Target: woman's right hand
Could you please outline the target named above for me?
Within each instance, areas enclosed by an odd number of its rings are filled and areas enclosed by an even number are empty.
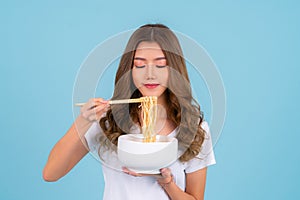
[[[100,119],[104,113],[106,113],[109,108],[109,101],[105,100],[101,98],[91,98],[90,100],[81,107],[81,116],[85,119],[91,122],[95,121],[100,120]]]

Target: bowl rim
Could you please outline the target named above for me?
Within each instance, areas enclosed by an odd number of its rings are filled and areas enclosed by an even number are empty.
[[[170,137],[166,135],[156,135],[156,137],[157,141],[153,142],[144,142],[142,141],[143,137],[143,134],[137,133],[132,133],[128,134],[122,135],[118,137],[118,141],[122,140],[127,142],[138,143],[142,143],[144,145],[152,145],[166,143],[171,143],[177,140],[178,139],[174,137]],[[161,137],[163,140],[162,142],[160,139]],[[130,139],[125,139],[128,138]],[[118,143],[119,145],[119,142]]]

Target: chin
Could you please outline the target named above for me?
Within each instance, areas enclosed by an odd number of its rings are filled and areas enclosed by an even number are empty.
[[[146,93],[142,93],[143,96],[156,96],[158,99],[161,95],[162,96],[163,93],[157,93],[153,92],[153,93],[148,92]]]
[[[155,96],[159,98],[159,97],[163,95],[166,89],[162,90],[162,88],[157,88],[156,90],[152,90],[152,91],[146,88],[144,90],[144,88],[140,90],[141,94],[144,96]],[[158,89],[160,90],[157,90]]]

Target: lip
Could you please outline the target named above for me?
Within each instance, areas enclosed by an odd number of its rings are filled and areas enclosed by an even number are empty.
[[[145,87],[149,89],[153,89],[159,86],[159,84],[144,84]]]

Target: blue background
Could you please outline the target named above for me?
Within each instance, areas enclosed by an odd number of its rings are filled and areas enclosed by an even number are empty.
[[[146,23],[158,22],[166,24],[171,28],[186,34],[193,38],[207,50],[217,65],[224,81],[227,97],[227,115],[225,125],[220,139],[215,147],[217,165],[209,167],[206,192],[206,199],[229,199],[233,200],[246,199],[300,199],[299,187],[300,183],[300,159],[298,147],[300,137],[299,116],[300,89],[299,68],[300,37],[299,24],[300,15],[298,1],[196,1],[84,1],[12,1],[0,2],[0,12],[1,32],[0,43],[1,67],[0,71],[1,111],[1,167],[0,199],[6,200],[13,199],[102,199],[104,185],[99,163],[89,154],[66,176],[54,184],[42,181],[42,170],[49,152],[58,139],[65,133],[73,122],[72,105],[72,90],[77,71],[89,52],[98,44],[114,34],[134,28]]]

